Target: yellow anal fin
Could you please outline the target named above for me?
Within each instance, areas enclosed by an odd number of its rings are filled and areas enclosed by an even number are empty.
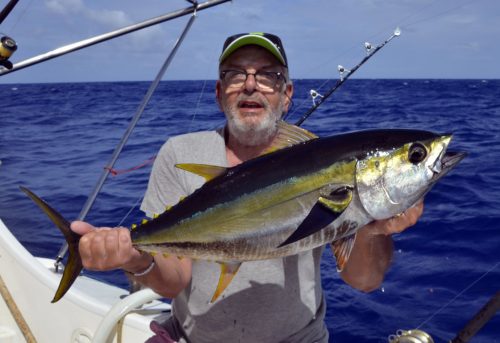
[[[335,241],[331,243],[331,247],[336,259],[337,270],[340,272],[343,270],[349,258],[353,248],[355,240],[356,234],[351,235]]]
[[[175,165],[177,168],[193,173],[202,177],[207,181],[209,181],[222,174],[228,169],[225,167],[216,166],[203,164],[181,163]]]
[[[218,284],[216,289],[210,302],[213,303],[222,293],[227,287],[230,283],[238,271],[241,264],[239,261],[234,263],[220,263],[221,268],[221,272]]]

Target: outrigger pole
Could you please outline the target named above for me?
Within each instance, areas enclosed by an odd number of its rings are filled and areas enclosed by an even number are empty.
[[[0,70],[0,76],[49,60],[74,51],[96,44],[142,29],[167,21],[199,11],[227,2],[232,0],[210,0],[199,4],[195,1],[191,0],[185,0],[193,4],[193,6],[172,12],[135,24],[113,31],[60,47],[48,52],[25,60],[14,64],[11,70],[6,69]]]
[[[95,201],[98,194],[102,188],[108,176],[141,116],[144,110],[176,53],[193,23],[199,6],[196,2],[197,1],[185,0],[193,4],[193,7],[183,10],[183,15],[186,14],[193,13],[187,24],[158,73],[155,79],[152,83],[138,108],[121,140],[115,149],[110,160],[104,169],[92,192],[89,196],[80,213],[77,218],[77,220],[83,220],[89,212]],[[54,264],[57,271],[68,249],[68,244],[64,243],[57,255],[56,260]],[[218,0],[216,1],[208,1],[203,4],[210,3],[210,7],[230,0]],[[206,4],[204,8],[208,8]]]
[[[340,78],[335,85],[328,92],[323,95],[319,94],[316,90],[312,90],[310,92],[313,102],[313,106],[294,124],[300,126],[320,105],[342,85],[350,76],[356,72],[358,68],[364,64],[389,42],[394,38],[400,36],[401,32],[399,28],[396,28],[391,36],[378,46],[374,48],[370,43],[366,42],[364,44],[367,55],[354,67],[350,70],[347,69],[340,65],[338,65],[338,70],[340,74]],[[316,101],[317,97],[320,100]]]

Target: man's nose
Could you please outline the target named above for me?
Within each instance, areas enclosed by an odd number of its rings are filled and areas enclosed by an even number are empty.
[[[255,76],[255,74],[247,74],[247,77],[245,81],[244,87],[246,92],[254,92],[257,86]]]

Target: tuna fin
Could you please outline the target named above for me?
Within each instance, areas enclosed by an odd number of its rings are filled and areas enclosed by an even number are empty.
[[[297,126],[288,123],[284,121],[279,121],[277,125],[278,125],[278,133],[276,137],[271,146],[262,153],[262,155],[266,154],[288,147],[304,142],[314,139],[319,137],[311,132]]]
[[[202,177],[207,181],[209,181],[222,174],[228,169],[225,167],[202,164],[182,163],[180,164],[176,164],[175,166],[180,169],[193,173]]]
[[[70,228],[70,223],[44,201],[28,189],[21,186],[20,189],[25,193],[37,204],[62,232],[68,244],[69,252],[69,257],[64,270],[63,275],[53,299],[52,303],[56,302],[64,296],[79,275],[83,267],[78,248],[79,241],[81,236],[73,232]]]
[[[241,262],[235,262],[233,263],[220,263],[221,268],[221,272],[218,284],[216,289],[210,302],[213,303],[221,294],[225,290],[232,280],[238,271],[240,266],[241,266]]]
[[[324,228],[334,221],[343,213],[350,203],[352,199],[352,188],[347,186],[342,186],[334,190],[328,195],[320,196],[317,203],[312,208],[310,212],[294,232],[281,244],[278,246],[281,247],[293,243],[317,232]]]
[[[343,270],[349,258],[353,248],[355,240],[356,234],[353,234],[333,242],[331,244],[332,251],[336,258],[337,269],[340,273]]]

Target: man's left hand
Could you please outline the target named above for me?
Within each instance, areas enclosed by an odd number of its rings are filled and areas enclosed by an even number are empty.
[[[400,233],[412,226],[416,224],[417,220],[421,217],[424,207],[423,201],[419,201],[418,203],[404,212],[398,215],[388,219],[375,221],[371,223],[366,225],[363,230],[372,235],[383,235],[388,236],[396,233]]]

